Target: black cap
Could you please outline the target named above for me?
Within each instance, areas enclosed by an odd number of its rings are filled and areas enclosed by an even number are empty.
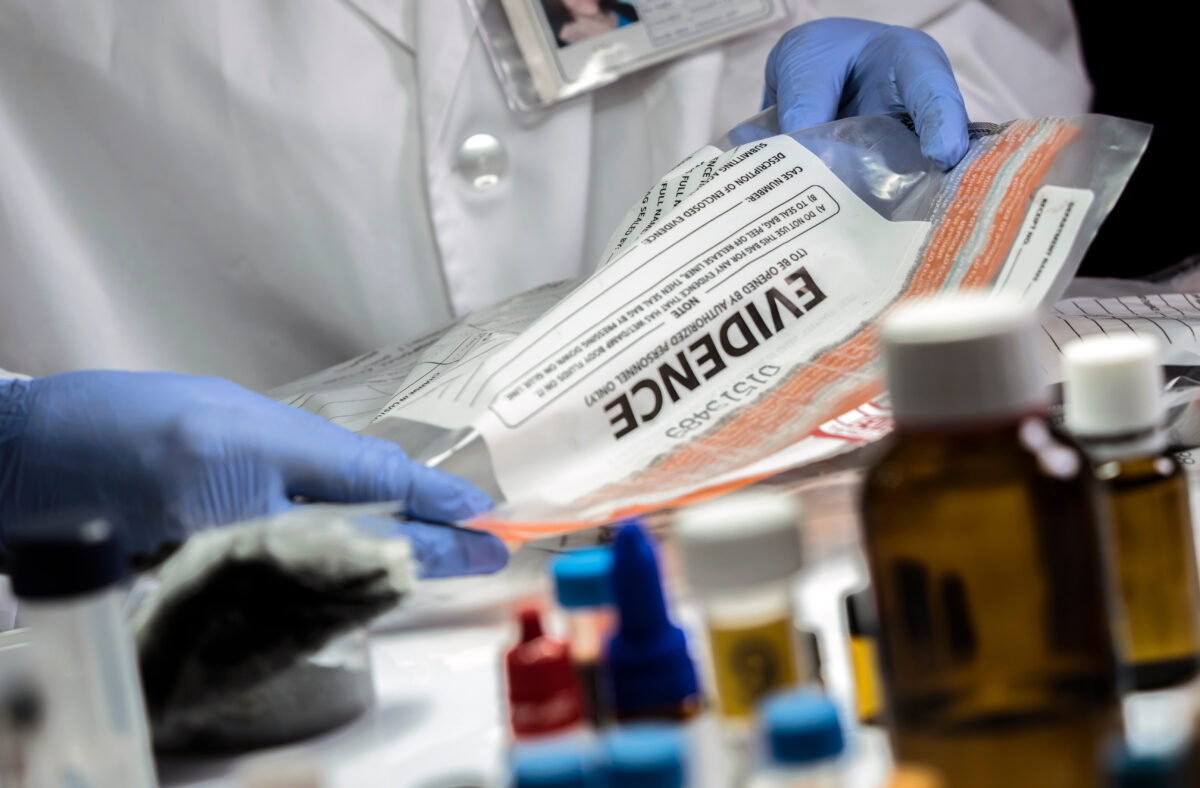
[[[56,512],[15,522],[6,528],[4,535],[12,587],[17,597],[28,599],[45,599],[69,597],[84,594],[114,585],[126,577],[127,569],[120,531],[112,517],[105,512],[75,509]]]

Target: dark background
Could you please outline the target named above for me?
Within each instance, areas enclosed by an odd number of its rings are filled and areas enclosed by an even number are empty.
[[[1089,276],[1146,277],[1200,250],[1196,241],[1200,223],[1196,195],[1200,189],[1200,174],[1196,163],[1199,152],[1189,127],[1193,104],[1200,96],[1195,88],[1196,54],[1200,47],[1193,25],[1185,21],[1187,5],[1111,3],[1100,0],[1073,0],[1082,40],[1086,64],[1094,86],[1093,111],[1154,123],[1154,128],[1146,154],[1083,261],[1079,274]]]

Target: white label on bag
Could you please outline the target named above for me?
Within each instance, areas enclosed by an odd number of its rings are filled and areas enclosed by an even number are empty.
[[[1047,294],[1069,253],[1094,197],[1093,190],[1055,186],[1044,186],[1039,189],[1031,202],[1021,227],[997,280],[997,290],[1008,292],[1030,302],[1040,302]]]

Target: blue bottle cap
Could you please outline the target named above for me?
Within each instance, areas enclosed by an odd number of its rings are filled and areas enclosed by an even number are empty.
[[[1112,788],[1184,788],[1195,784],[1190,777],[1191,766],[1186,749],[1180,748],[1144,753],[1132,752],[1125,742],[1118,740],[1109,751],[1107,774],[1107,787]]]
[[[761,716],[770,755],[774,762],[791,765],[805,764],[835,757],[844,751],[844,739],[842,726],[835,706],[823,693],[802,689],[774,696],[766,701],[761,708]]]
[[[612,581],[613,551],[607,547],[569,552],[559,556],[551,563],[551,571],[554,579],[558,603],[565,608],[583,608],[609,605],[613,602]]]
[[[653,545],[638,522],[632,519],[622,526],[614,545],[613,590],[619,621],[617,632],[610,641],[607,657],[613,706],[618,715],[656,709],[668,710],[681,707],[698,695],[698,682],[683,631],[672,623],[668,615]]]
[[[590,745],[582,740],[558,740],[554,741],[521,745],[514,750],[512,757],[512,788],[601,788],[608,785],[605,757],[596,745]]]
[[[683,739],[678,729],[666,725],[636,724],[620,728],[610,733],[607,739],[612,785],[621,788],[680,788],[684,785],[685,769],[685,753]]]

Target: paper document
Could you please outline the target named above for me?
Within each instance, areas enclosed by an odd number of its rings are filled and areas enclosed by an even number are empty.
[[[1059,379],[1057,359],[1064,344],[1090,337],[1136,333],[1152,337],[1162,345],[1164,364],[1180,366],[1200,366],[1200,295],[1187,293],[1120,296],[1108,298],[1075,298],[1061,301],[1043,323],[1045,338],[1054,348],[1045,354],[1048,374],[1055,380]]]
[[[905,291],[914,259],[929,233],[929,222],[890,222],[866,205],[813,154],[789,137],[777,137],[740,148],[688,170],[695,189],[675,207],[638,227],[636,243],[568,295],[525,332],[496,351],[452,387],[426,387],[383,415],[453,427],[473,426],[484,436],[504,495],[528,511],[558,512],[592,500],[597,510],[641,498],[645,489],[670,498],[785,448],[821,423],[816,414],[838,415],[879,393],[865,329]],[[771,422],[798,423],[813,420],[801,432],[762,430]],[[589,446],[564,466],[561,453],[569,446]],[[798,367],[799,358],[819,360]]]

